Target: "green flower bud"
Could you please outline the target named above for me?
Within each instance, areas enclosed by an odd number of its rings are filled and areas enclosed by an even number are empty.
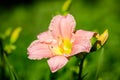
[[[17,27],[12,33],[10,39],[10,43],[13,43],[11,44],[15,43],[18,38],[20,33],[22,29],[21,27]]]
[[[5,37],[7,37],[11,34],[12,28],[8,28],[5,32],[4,36],[5,34]]]
[[[11,44],[6,44],[8,45],[5,45],[4,49],[8,54],[12,53],[12,51],[16,49],[16,46]]]
[[[66,14],[69,8],[72,1],[73,0],[66,0],[62,7],[62,13],[63,11],[65,15]]]

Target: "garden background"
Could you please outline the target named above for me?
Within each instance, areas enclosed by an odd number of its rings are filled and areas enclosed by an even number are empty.
[[[27,52],[27,48],[33,40],[37,39],[38,34],[47,30],[52,17],[59,13],[64,2],[64,0],[28,0],[30,1],[24,0],[1,0],[0,3],[0,33],[4,33],[8,28],[12,28],[13,30],[17,27],[21,27],[23,29],[22,30],[18,39],[15,44],[16,45],[16,49],[8,56],[8,60],[13,67],[18,76],[19,80],[75,80],[75,74],[76,76],[78,70],[76,66],[76,57],[72,57],[65,67],[53,74],[51,73],[48,65],[46,61],[48,59],[38,60],[30,60],[26,57],[28,57]],[[102,49],[99,50],[88,55],[84,63],[83,74],[86,74],[85,79],[86,80],[96,80],[94,76],[98,75],[98,80],[120,80],[120,31],[119,26],[120,28],[120,0],[73,0],[71,6],[69,10],[69,13],[73,15],[75,19],[77,24],[76,29],[83,29],[92,31],[96,31],[100,33],[101,33],[106,29],[108,29],[109,33],[109,38],[107,42]],[[101,50],[105,50],[102,52],[101,54]],[[0,75],[2,75],[2,72],[0,72]],[[7,73],[8,77],[10,76]],[[9,37],[7,40],[9,41]],[[7,43],[7,41],[4,42]]]

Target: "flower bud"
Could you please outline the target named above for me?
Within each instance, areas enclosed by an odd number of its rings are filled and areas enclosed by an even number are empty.
[[[12,51],[16,49],[16,46],[11,44],[8,44],[4,46],[4,50],[8,53],[6,54],[11,54],[12,52]]]
[[[4,34],[6,38],[7,37],[10,36],[12,29],[13,28],[8,28],[5,32]]]
[[[62,7],[62,12],[66,13],[66,10],[67,12],[69,8],[72,1],[73,0],[66,0]]]
[[[106,30],[99,36],[98,40],[102,41],[101,42],[101,45],[103,45],[106,41],[108,38],[108,30]]]
[[[97,49],[101,48],[101,46],[103,46],[107,40],[108,38],[108,30],[107,29],[99,36],[97,36]]]
[[[108,30],[107,29],[100,35],[96,33],[95,35],[91,40],[92,45],[91,52],[95,51],[99,49],[104,45],[108,38]]]
[[[18,38],[20,33],[22,29],[21,27],[17,27],[12,33],[10,39],[10,43],[13,43],[11,44],[15,43]]]

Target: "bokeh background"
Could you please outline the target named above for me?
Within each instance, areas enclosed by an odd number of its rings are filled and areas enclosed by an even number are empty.
[[[15,44],[16,44],[17,48],[8,57],[8,59],[10,63],[14,68],[17,74],[18,74],[19,80],[77,80],[77,76],[78,70],[76,62],[77,61],[76,57],[72,57],[66,66],[57,72],[53,74],[50,71],[49,67],[47,63],[47,59],[39,60],[29,60],[27,54],[27,48],[33,40],[37,39],[37,35],[42,32],[47,30],[52,17],[59,13],[64,2],[64,0],[13,0],[1,0],[0,3],[0,33],[4,33],[6,29],[10,28],[14,29],[17,27],[21,27],[22,29],[19,38]],[[86,80],[96,80],[96,75],[98,76],[98,80],[120,80],[120,31],[119,26],[120,28],[120,0],[73,0],[69,12],[73,15],[76,20],[77,25],[75,29],[82,29],[94,31],[101,33],[106,29],[110,30],[109,31],[109,38],[107,42],[104,46],[103,49],[99,50],[88,55],[85,60],[83,71],[83,75],[86,74],[85,79]]]

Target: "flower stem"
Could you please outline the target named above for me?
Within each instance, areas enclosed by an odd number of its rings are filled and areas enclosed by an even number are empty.
[[[10,72],[10,80],[19,80],[17,74],[16,74],[14,69],[13,68],[11,64],[10,66],[10,64],[7,57],[7,53],[4,49],[3,46],[2,39],[0,39],[0,46],[1,44],[0,48],[1,62],[2,62],[1,67],[2,71],[1,69],[2,75],[1,76],[1,80],[9,80],[9,76],[8,78],[5,74],[5,70],[6,66],[7,66]]]
[[[10,80],[19,80],[19,79],[13,67],[9,62],[6,54],[4,53],[3,55],[6,63],[8,67],[10,74]]]
[[[4,52],[2,40],[0,37],[0,51],[1,63],[0,68],[1,66],[1,71],[2,75],[1,76],[1,80],[7,80],[8,78],[5,74],[5,68],[6,66],[4,56]]]
[[[6,79],[5,72],[5,60],[3,56],[4,56],[3,53],[4,49],[3,51],[3,46],[2,39],[0,39],[0,50],[1,62],[1,74],[2,72],[1,77],[2,80],[5,79]]]
[[[78,80],[82,80],[83,79],[82,74],[83,69],[83,65],[86,55],[83,55],[83,56],[80,63],[79,68]]]

